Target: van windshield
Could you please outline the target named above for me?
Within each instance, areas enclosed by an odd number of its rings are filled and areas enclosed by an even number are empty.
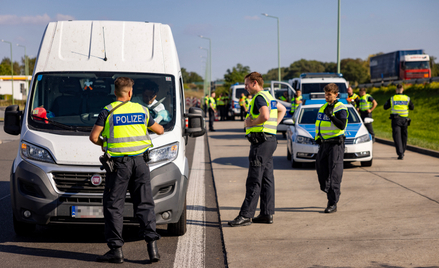
[[[302,94],[307,94],[320,92],[324,92],[324,88],[329,82],[327,83],[302,83]],[[338,86],[339,90],[339,93],[347,93],[346,83],[334,83]]]
[[[51,132],[75,132],[88,134],[95,123],[101,110],[107,105],[115,101],[114,88],[114,82],[117,77],[128,77],[134,80],[132,101],[140,104],[149,108],[152,118],[164,127],[165,131],[173,130],[175,122],[176,105],[175,98],[175,78],[171,75],[153,74],[96,72],[67,73],[41,73],[35,75],[36,82],[32,93],[30,107],[28,115],[30,127]]]

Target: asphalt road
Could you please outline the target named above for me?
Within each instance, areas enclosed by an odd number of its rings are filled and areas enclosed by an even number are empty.
[[[105,253],[108,249],[105,242],[103,226],[37,226],[37,230],[33,235],[26,237],[17,236],[13,230],[9,183],[9,176],[12,162],[16,155],[19,141],[15,141],[0,143],[0,204],[0,267],[107,267],[111,264],[95,263],[95,258],[99,255]],[[185,249],[183,244],[179,246],[193,257],[187,262],[186,254],[177,253],[180,241],[184,237],[174,237],[167,234],[166,225],[158,226],[158,231],[162,237],[158,242],[161,261],[150,265],[157,267],[194,267],[191,262],[201,263],[206,267],[225,267],[225,261],[217,206],[206,137],[202,137],[196,142],[201,142],[203,151],[203,158],[197,160],[202,164],[197,169],[203,170],[204,174],[202,183],[204,188],[203,197],[204,206],[193,206],[188,201],[188,215],[194,210],[203,211],[203,220],[199,222],[188,217],[188,232],[196,235],[201,232],[203,250]],[[138,227],[125,227],[124,232],[125,244],[123,248],[125,259],[124,267],[140,267],[146,264],[150,264],[146,248],[146,243],[137,237]],[[191,167],[193,163],[195,139],[189,139],[186,153]]]
[[[340,200],[337,212],[332,214],[323,213],[327,203],[326,194],[320,190],[314,165],[309,164],[299,169],[294,169],[286,157],[286,140],[277,134],[278,146],[274,154],[275,196],[275,212],[273,224],[254,224],[244,227],[228,227],[227,222],[234,219],[238,214],[245,195],[245,184],[248,168],[249,142],[244,138],[243,123],[239,122],[215,122],[216,132],[209,132],[209,142],[215,183],[217,192],[228,263],[229,267],[249,268],[258,267],[310,267],[314,268],[359,267],[399,268],[406,267],[439,267],[439,159],[410,151],[406,152],[404,160],[398,160],[394,147],[374,142],[374,158],[372,167],[361,167],[359,163],[347,164],[344,169]]]

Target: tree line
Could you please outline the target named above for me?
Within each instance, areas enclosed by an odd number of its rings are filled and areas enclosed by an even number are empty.
[[[330,72],[335,73],[337,70],[337,64],[334,62],[323,62],[315,60],[310,60],[302,59],[292,63],[287,67],[281,67],[281,80],[286,81],[295,77],[299,77],[301,73],[314,72]],[[340,70],[344,77],[350,84],[354,85],[371,82],[370,81],[369,58],[383,53],[378,53],[369,56],[366,60],[346,58],[341,60],[340,65]],[[252,71],[250,67],[239,63],[230,69],[227,69],[223,79],[226,88],[233,84],[243,82],[245,76]],[[195,72],[188,72],[185,68],[181,68],[184,83],[202,82],[204,78]],[[4,57],[0,64],[0,75],[11,75],[11,63],[10,58]],[[13,69],[14,75],[25,75],[25,59],[23,56],[19,62],[13,61]],[[430,62],[432,77],[439,77],[439,63],[435,62],[437,58],[430,55]],[[278,80],[278,68],[274,68],[262,75],[265,81]],[[36,61],[36,57],[28,59],[29,63],[29,74],[32,75]]]

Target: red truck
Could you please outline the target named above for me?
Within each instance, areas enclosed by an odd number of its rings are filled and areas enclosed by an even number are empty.
[[[400,80],[405,80],[427,78],[431,78],[430,60],[429,55],[424,54],[424,50],[420,49],[415,50],[401,50],[389,53],[378,55],[370,58],[370,66],[371,82],[391,81]]]

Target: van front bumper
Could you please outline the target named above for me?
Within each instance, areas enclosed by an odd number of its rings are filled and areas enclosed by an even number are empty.
[[[65,223],[72,224],[100,224],[104,222],[103,218],[98,217],[84,218],[80,218],[72,216],[72,207],[76,206],[102,208],[103,202],[103,191],[91,193],[60,191],[53,179],[53,173],[47,173],[39,167],[28,162],[22,160],[17,166],[14,173],[11,169],[10,181],[12,206],[14,215],[17,221],[42,225],[51,224],[61,224]],[[176,165],[171,162],[156,169],[151,172],[151,184],[153,196],[155,203],[155,211],[157,224],[161,224],[174,223],[178,222],[183,211],[188,183],[188,178],[182,174]],[[124,212],[124,223],[138,223],[134,216],[134,211],[129,193],[127,193]],[[71,166],[66,168],[65,173],[82,175],[82,177],[86,177],[90,174],[99,174],[105,178],[105,174],[97,167],[95,172],[88,172],[85,176],[81,167]]]

